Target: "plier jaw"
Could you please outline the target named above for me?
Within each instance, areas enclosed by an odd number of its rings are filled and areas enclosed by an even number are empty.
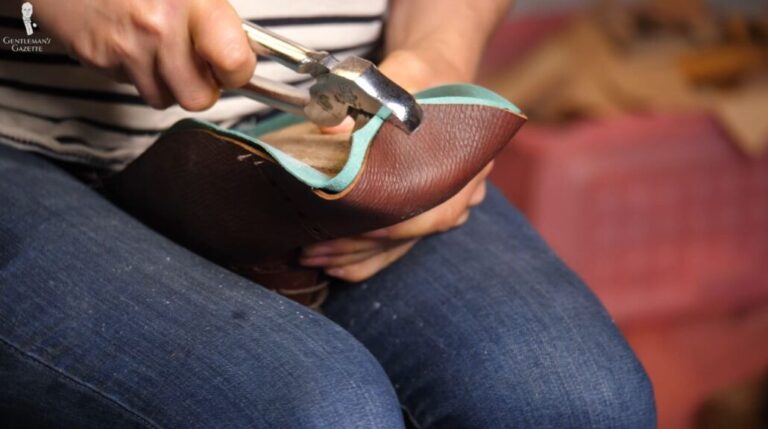
[[[329,127],[340,124],[347,116],[374,116],[384,108],[390,111],[395,124],[408,133],[413,132],[421,122],[423,111],[413,96],[381,73],[370,61],[352,56],[340,61],[328,52],[311,50],[260,26],[244,21],[242,26],[256,55],[265,55],[299,73],[308,74],[315,78],[315,82],[308,91],[286,84],[255,75],[248,84],[235,91],[281,110],[306,117],[317,125]]]

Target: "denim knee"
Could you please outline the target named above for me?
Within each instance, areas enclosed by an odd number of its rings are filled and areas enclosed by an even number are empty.
[[[337,350],[344,356],[342,361],[329,359],[328,356],[318,355],[295,359],[284,369],[294,374],[280,388],[280,392],[273,396],[275,403],[271,404],[268,428],[280,427],[303,428],[402,428],[404,424],[402,412],[394,388],[379,363],[362,345],[356,345]],[[262,394],[254,395],[253,400],[265,401]],[[257,366],[258,362],[251,363]]]
[[[654,428],[656,424],[655,402],[651,384],[643,368],[632,354],[600,356],[600,350],[595,350],[595,355],[577,362],[571,359],[559,359],[554,346],[546,355],[527,355],[532,361],[522,367],[515,363],[508,363],[518,359],[510,356],[497,356],[495,364],[484,365],[479,361],[468,373],[466,367],[452,371],[442,371],[444,375],[432,380],[434,392],[443,399],[442,410],[416,410],[417,419],[431,427],[525,427],[548,428]],[[457,365],[466,365],[466,360],[462,359]]]
[[[243,360],[238,366],[228,365],[212,371],[195,371],[194,368],[209,367],[216,364],[208,358],[181,357],[188,374],[174,376],[157,367],[147,378],[163,378],[162,387],[151,383],[136,385],[134,389],[121,389],[102,380],[85,381],[80,377],[19,352],[3,349],[0,341],[0,381],[15,388],[0,393],[0,422],[13,426],[23,422],[32,426],[112,427],[121,428],[177,427],[196,428],[241,427],[262,428],[403,428],[402,413],[393,388],[376,361],[362,346],[343,347],[336,350],[347,357],[341,361],[329,360],[322,351],[306,349],[301,352],[303,356],[286,357],[285,365],[269,368],[268,380],[264,380],[264,364],[258,360]],[[172,367],[167,361],[163,366]]]
[[[196,398],[190,406],[194,411],[183,406],[171,413],[171,427],[241,427],[274,428],[278,427],[305,428],[397,428],[403,425],[402,412],[393,387],[379,363],[365,348],[345,332],[339,330],[338,335],[331,335],[324,329],[322,340],[313,337],[313,330],[310,326],[305,333],[286,332],[286,343],[275,342],[267,360],[262,350],[264,343],[250,341],[236,332],[228,343],[242,342],[242,349],[223,347],[228,353],[242,357],[233,366],[232,359],[227,359],[227,366],[204,372],[200,379],[191,384],[206,389],[206,396],[193,391],[174,392],[181,398]],[[206,357],[206,362],[193,362],[191,366],[198,368],[217,365]],[[221,401],[216,395],[223,395],[227,400]],[[187,420],[191,412],[199,415]],[[303,342],[294,341],[303,337]]]
[[[605,359],[603,368],[573,368],[557,373],[559,380],[548,384],[550,389],[560,383],[560,388],[545,393],[539,412],[547,415],[538,417],[553,424],[552,427],[595,428],[634,428],[643,429],[656,427],[656,414],[653,390],[649,379],[643,369],[633,356],[618,356],[612,359],[610,356]],[[531,391],[532,395],[541,395],[541,392]],[[531,419],[534,424],[537,419]]]
[[[515,427],[562,428],[654,428],[656,424],[656,414],[652,388],[648,378],[641,367],[633,362],[621,362],[617,361],[600,370],[564,366],[544,374],[537,371],[535,376],[516,375],[512,377],[495,372],[486,372],[479,370],[470,378],[445,377],[441,382],[455,394],[441,395],[444,401],[441,410],[407,409],[422,423],[430,427]]]
[[[619,357],[613,362],[608,364],[608,370],[596,372],[591,383],[585,383],[567,400],[568,408],[575,411],[579,417],[578,421],[590,421],[590,427],[607,428],[656,428],[656,413],[653,389],[649,378],[639,362],[632,356]]]

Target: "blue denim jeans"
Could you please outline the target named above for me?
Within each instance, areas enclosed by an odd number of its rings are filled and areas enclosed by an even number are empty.
[[[463,228],[425,239],[398,263],[363,284],[335,284],[322,316],[258,286],[190,252],[142,225],[51,163],[33,155],[0,147],[0,427],[336,428],[404,428],[404,414],[416,428],[493,428],[512,427],[561,428],[646,428],[656,426],[652,389],[643,369],[594,295],[551,251],[495,189]]]

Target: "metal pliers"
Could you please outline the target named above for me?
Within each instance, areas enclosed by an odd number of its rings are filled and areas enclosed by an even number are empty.
[[[351,56],[340,61],[328,52],[309,49],[255,24],[244,21],[242,26],[256,55],[265,55],[299,73],[308,74],[315,78],[315,82],[308,91],[290,85],[254,75],[248,84],[234,91],[281,110],[306,117],[320,126],[331,126],[339,124],[348,116],[374,116],[383,106],[390,110],[395,123],[409,134],[419,126],[423,113],[421,108],[412,95],[379,72],[373,63],[359,57]]]

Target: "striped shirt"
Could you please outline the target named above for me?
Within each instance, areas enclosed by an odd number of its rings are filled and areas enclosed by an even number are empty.
[[[143,152],[157,138],[158,134],[182,118],[195,117],[230,127],[244,118],[266,114],[268,107],[247,98],[227,93],[211,108],[203,112],[186,112],[178,104],[161,111],[153,109],[146,104],[132,85],[116,83],[67,56],[63,48],[31,17],[34,33],[28,36],[28,27],[22,18],[20,2],[1,2],[0,7],[0,142],[23,150],[35,151],[58,159],[80,163],[99,168],[120,169]],[[350,55],[365,56],[375,48],[380,38],[383,17],[386,10],[386,0],[347,1],[343,0],[229,0],[241,16],[311,48],[330,51],[340,58]],[[268,59],[259,58],[256,74],[299,85],[308,83],[307,76],[298,74]]]

